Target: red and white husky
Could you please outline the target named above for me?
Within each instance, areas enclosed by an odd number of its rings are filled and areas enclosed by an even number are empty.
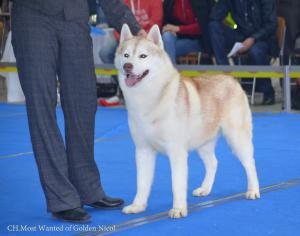
[[[120,44],[116,53],[115,64],[119,72],[119,83],[124,95],[128,112],[128,120],[131,133],[136,146],[137,182],[137,192],[132,204],[123,209],[123,213],[139,213],[146,209],[154,173],[156,152],[166,153],[169,157],[172,173],[173,207],[169,212],[169,216],[173,218],[179,218],[187,215],[187,179],[188,171],[187,166],[188,150],[196,149],[204,163],[206,171],[205,177],[201,185],[193,191],[193,196],[206,196],[211,192],[217,167],[217,160],[214,152],[218,135],[221,131],[246,170],[248,182],[248,189],[246,193],[246,198],[255,199],[260,197],[259,186],[253,154],[252,133],[252,120],[247,98],[240,86],[232,77],[225,75],[207,75],[194,78],[183,78],[174,67],[163,48],[163,44],[158,26],[153,26],[149,33],[147,38],[132,36],[128,26],[124,25],[121,33]]]

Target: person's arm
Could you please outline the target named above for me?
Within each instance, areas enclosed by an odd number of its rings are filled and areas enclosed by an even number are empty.
[[[162,32],[170,32],[174,34],[185,35],[193,36],[201,34],[200,33],[200,28],[197,22],[193,24],[187,25],[179,25],[168,24],[163,27]]]
[[[130,28],[133,34],[137,35],[143,33],[143,32],[139,24],[130,10],[121,0],[100,0],[99,3],[107,19],[108,23],[114,27],[118,32],[120,32],[123,24],[126,23]]]
[[[198,22],[195,23],[187,25],[179,25],[179,31],[177,32],[180,36],[180,34],[185,35],[193,36],[195,35],[199,35],[200,33],[200,27],[198,23]]]
[[[277,23],[276,3],[276,1],[272,0],[273,1],[267,0],[261,0],[262,11],[263,19],[263,25],[258,31],[254,33],[251,37],[252,38],[256,41],[263,39],[266,39],[270,37],[270,35],[274,34],[275,31],[276,33]]]
[[[195,36],[200,35],[200,28],[201,28],[197,20],[196,22],[186,25],[182,24],[178,21],[177,20],[177,25],[175,21],[174,20],[172,23],[168,23],[164,25],[163,30],[163,32],[170,32],[175,34],[182,35]],[[174,13],[173,12],[174,5],[170,5],[175,3],[171,1],[165,1],[164,4],[165,12],[174,16],[174,14],[178,14],[178,12]],[[199,10],[198,5],[198,3],[194,3],[200,0],[196,0],[192,1],[192,0],[190,2],[194,16],[197,18],[198,10]],[[165,15],[166,19],[168,16]]]

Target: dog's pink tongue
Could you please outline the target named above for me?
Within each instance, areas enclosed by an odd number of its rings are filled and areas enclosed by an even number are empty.
[[[138,77],[133,75],[129,75],[131,76],[128,76],[125,80],[126,85],[129,87],[131,87],[135,85],[138,81]]]

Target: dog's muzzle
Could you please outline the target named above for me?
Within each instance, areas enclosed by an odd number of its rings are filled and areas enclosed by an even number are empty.
[[[147,70],[142,73],[144,74],[138,75],[137,75],[131,72],[130,73],[126,72],[126,75],[125,82],[128,87],[132,87],[139,82],[148,75],[149,71],[150,70]]]

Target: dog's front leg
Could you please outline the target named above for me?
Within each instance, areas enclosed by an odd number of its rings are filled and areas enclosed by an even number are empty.
[[[132,204],[128,206],[126,206],[123,210],[124,213],[128,214],[133,213],[137,213],[141,212],[145,210],[147,206],[147,203],[150,192],[153,179],[154,170],[155,166],[156,153],[153,149],[149,147],[150,148],[137,148],[136,151],[136,156],[137,178],[137,192],[134,200]]]
[[[187,159],[188,155],[187,151],[183,149],[178,151],[178,149],[176,150],[172,150],[172,151],[168,153],[170,161],[172,174],[172,179],[173,201],[173,207],[169,212],[169,216],[172,218],[179,218],[187,216],[187,199],[186,201],[187,193],[187,184],[188,174]]]

